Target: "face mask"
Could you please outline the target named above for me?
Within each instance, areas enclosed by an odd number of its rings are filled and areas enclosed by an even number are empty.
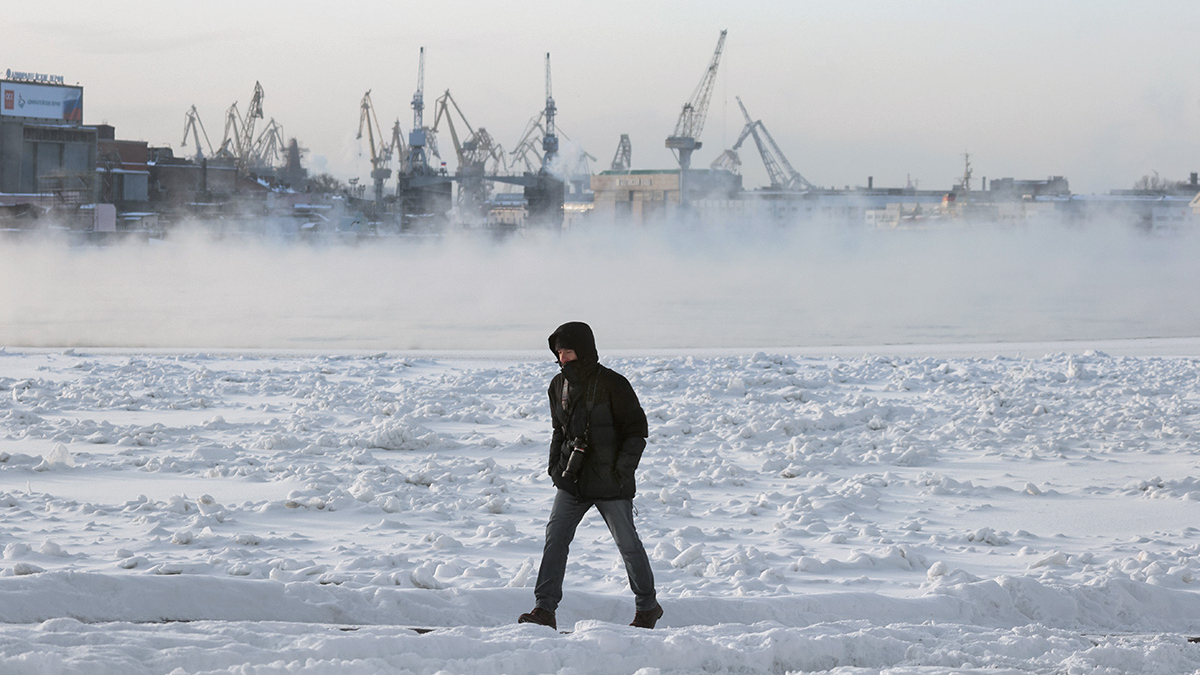
[[[587,379],[595,372],[596,364],[586,362],[579,360],[575,360],[562,365],[561,370],[566,378],[570,382],[580,382]]]

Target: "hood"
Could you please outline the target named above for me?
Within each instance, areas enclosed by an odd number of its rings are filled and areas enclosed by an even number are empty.
[[[589,325],[582,322],[569,322],[560,326],[549,336],[548,341],[550,349],[557,359],[557,348],[573,349],[580,361],[593,363],[598,361],[598,353],[596,347],[594,335]]]

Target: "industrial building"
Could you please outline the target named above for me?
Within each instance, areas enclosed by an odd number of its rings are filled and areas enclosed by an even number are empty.
[[[91,201],[95,186],[97,129],[83,126],[83,87],[61,84],[61,78],[54,76],[31,76],[26,79],[0,79],[0,192],[14,194],[53,193],[76,204]]]
[[[688,199],[682,199],[679,169],[665,170],[607,170],[591,177],[591,187],[594,194],[591,217],[597,220],[626,222],[637,225],[644,225],[675,216],[682,202],[735,200],[742,190],[741,177],[729,171],[713,170],[689,170],[687,183]]]
[[[250,172],[238,172],[238,157],[227,152],[206,157],[199,151],[196,159],[176,157],[169,147],[151,147],[144,141],[119,140],[113,125],[84,125],[83,86],[65,84],[60,76],[8,72],[8,77],[0,80],[0,214],[6,227],[33,227],[36,220],[50,215],[54,224],[84,231],[115,231],[154,219],[160,213],[189,216],[260,214],[271,184]],[[306,173],[299,165],[299,154],[294,141],[286,153],[287,164],[277,171],[289,178],[304,181]]]

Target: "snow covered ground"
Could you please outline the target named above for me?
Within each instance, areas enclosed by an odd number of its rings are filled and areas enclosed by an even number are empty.
[[[1196,443],[1200,438],[1200,340],[1077,343],[819,350],[601,351],[602,360],[629,376],[649,413],[652,435],[640,474],[639,526],[651,556],[666,616],[654,632],[629,628],[633,605],[615,549],[598,516],[586,520],[573,549],[560,623],[571,635],[513,622],[529,608],[551,490],[543,469],[549,426],[544,391],[555,369],[548,352],[353,352],[16,349],[0,351],[0,668],[4,675],[379,673],[1073,673],[1193,673],[1200,665],[1200,561]],[[420,635],[408,626],[446,626]]]
[[[500,673],[1057,673],[1200,673],[1200,570],[1200,486],[1195,448],[1200,435],[1200,236],[1150,236],[1092,223],[887,232],[813,226],[568,233],[558,236],[341,246],[195,240],[77,249],[34,239],[0,244],[0,675]],[[558,632],[514,622],[529,608],[552,491],[543,470],[549,433],[545,386],[555,371],[544,338],[556,324],[578,318],[596,326],[602,359],[631,378],[649,414],[652,433],[635,502],[667,615],[655,631],[631,629],[632,602],[615,548],[598,517],[589,517],[574,544]]]

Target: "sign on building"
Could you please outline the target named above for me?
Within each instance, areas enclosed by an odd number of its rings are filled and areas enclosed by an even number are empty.
[[[83,87],[44,85],[7,81],[0,81],[0,115],[26,117],[60,121],[83,122]]]

